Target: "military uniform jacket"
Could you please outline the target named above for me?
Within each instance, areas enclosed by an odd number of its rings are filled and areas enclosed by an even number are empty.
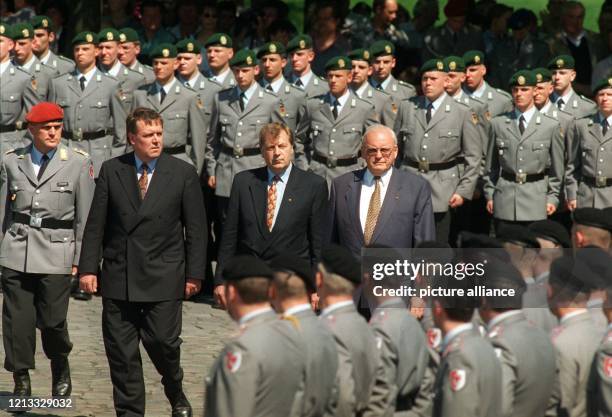
[[[204,125],[206,129],[206,133],[208,136],[208,130],[210,127],[212,112],[212,108],[215,96],[218,92],[222,90],[222,86],[216,82],[208,79],[199,72],[196,80],[190,81],[188,87],[197,93],[201,103],[202,103],[201,113],[204,120]],[[180,82],[185,82],[179,78]]]
[[[414,86],[406,82],[398,80],[392,75],[389,75],[389,81],[383,91],[391,96],[392,100],[392,107],[394,118],[398,111],[402,100],[408,99],[416,96],[416,90]],[[392,121],[394,124],[394,119]]]
[[[296,133],[295,156],[295,164],[302,169],[308,169],[325,178],[329,183],[333,178],[362,167],[361,160],[349,166],[336,166],[336,160],[344,159],[357,158],[361,147],[362,136],[368,127],[379,122],[373,105],[351,93],[338,115],[337,119],[334,119],[331,108],[332,99],[330,94],[309,98],[301,109],[300,120]],[[314,153],[327,159],[327,165],[313,160]]]
[[[67,132],[73,135],[73,139],[69,141],[71,147],[80,148],[90,155],[94,166],[96,178],[103,162],[113,156],[113,149],[117,152],[124,152],[126,140],[126,112],[122,101],[123,97],[119,88],[119,83],[115,78],[105,75],[96,68],[95,73],[82,92],[75,72],[61,75],[52,80],[49,89],[49,101],[57,103],[64,110],[63,135]],[[99,138],[88,140],[82,139],[81,134],[105,131],[105,135]]]
[[[423,61],[434,58],[442,58],[451,55],[456,55],[461,56],[469,50],[484,50],[484,43],[482,37],[482,33],[476,27],[466,24],[460,31],[456,33],[456,41],[454,40],[453,33],[448,27],[446,22],[438,27],[430,29],[426,34],[424,39],[425,47],[423,51]]]
[[[510,79],[515,72],[522,69],[532,70],[539,67],[546,67],[550,59],[550,51],[548,45],[544,42],[528,34],[519,47],[513,37],[509,37],[496,45],[489,60],[489,64],[490,74],[488,74],[488,81],[494,86],[500,88],[506,88]]]
[[[56,74],[59,75],[69,73],[75,70],[75,62],[63,56],[59,56],[53,53],[53,51],[49,50],[49,54],[47,60],[42,64],[49,67],[55,70]]]
[[[39,100],[35,89],[36,83],[32,76],[24,70],[9,63],[7,68],[0,78],[0,126],[6,126],[15,124],[17,129],[25,129],[24,116]],[[15,132],[8,132],[0,133],[1,143],[14,143],[19,142],[24,132],[13,131]]]
[[[553,399],[558,416],[582,417],[587,415],[587,392],[589,380],[593,377],[592,368],[594,358],[603,336],[594,326],[590,313],[586,310],[582,313],[561,321],[560,325],[552,332],[552,340],[557,352],[558,381],[560,389],[560,397],[556,395]]]
[[[479,171],[479,182],[478,187],[481,188],[482,184],[481,178],[484,172],[484,166],[486,159],[486,153],[490,132],[490,116],[487,105],[484,101],[474,97],[470,97],[461,90],[460,95],[452,97],[457,101],[466,105],[478,116],[478,131],[479,131],[482,154],[481,165]]]
[[[298,115],[299,110],[305,102],[306,98],[306,93],[299,88],[292,85],[285,80],[284,79],[278,92],[274,94],[279,98],[279,112],[282,117],[283,123],[287,125],[294,133],[295,131],[299,120]]]
[[[370,324],[374,331],[382,363],[390,389],[384,393],[374,389],[372,396],[383,396],[384,407],[381,412],[388,410],[400,412],[411,410],[419,393],[429,360],[429,355],[425,335],[418,322],[409,312],[403,300],[390,300],[380,305],[374,312]]]
[[[572,91],[567,102],[563,107],[563,111],[572,115],[577,120],[591,116],[597,112],[597,107],[596,103],[589,99]],[[551,102],[556,105],[557,101],[560,98],[553,93],[550,97]]]
[[[609,326],[607,332],[597,351],[594,366],[594,373],[589,393],[589,416],[604,417],[609,417],[612,413],[612,330]]]
[[[516,310],[496,323],[488,332],[488,337],[494,348],[502,369],[502,411],[500,415],[511,417],[525,417],[544,416],[556,377],[555,350],[547,334],[529,323],[521,310]]]
[[[564,158],[565,170],[563,180],[563,186],[560,192],[560,202],[562,203],[566,200],[571,200],[576,199],[576,192],[577,184],[575,178],[575,158],[577,142],[576,141],[576,120],[572,115],[558,109],[552,102],[547,111],[542,113],[558,121],[560,125],[563,139],[564,153]]]
[[[49,66],[43,65],[34,55],[33,60],[34,60],[29,69],[14,63],[12,64],[19,67],[23,70],[29,73],[34,78],[32,85],[38,97],[39,101],[52,101],[49,96],[50,81],[57,75],[55,70]]]
[[[448,201],[455,192],[465,199],[471,199],[475,188],[483,153],[478,128],[479,122],[476,114],[465,105],[456,101],[445,93],[445,97],[428,124],[426,120],[426,98],[422,96],[402,101],[396,120],[394,130],[398,138],[400,149],[397,162],[401,167],[424,177],[431,184],[433,208],[434,212],[448,212]],[[429,170],[429,164],[435,164],[455,161],[460,157],[464,157],[457,165],[443,170]],[[418,169],[407,164],[419,163]],[[463,168],[459,170],[458,164],[464,164]]]
[[[119,63],[119,71],[115,77],[119,82],[122,102],[127,113],[132,109],[133,95],[134,91],[146,83],[144,75],[132,70],[131,70]],[[104,69],[100,69],[101,72],[106,73]],[[106,75],[113,76],[108,74]]]
[[[576,196],[578,207],[587,207],[604,208],[612,206],[612,186],[605,186],[605,181],[612,178],[612,129],[608,129],[607,135],[603,136],[600,118],[600,114],[596,112],[593,116],[576,121],[576,137],[574,142],[576,146],[573,157],[575,165],[574,177],[575,181],[569,189],[568,196]],[[585,183],[584,177],[589,177],[595,181],[595,185]]]
[[[489,84],[485,82],[485,87],[482,96],[478,97],[474,97],[486,103],[488,111],[487,119],[491,119],[502,114],[512,111],[513,107],[512,98],[510,94],[500,89],[493,88]],[[465,89],[463,91],[471,97],[474,94]]]
[[[204,412],[205,417],[297,417],[301,415],[306,358],[303,349],[305,342],[289,321],[279,320],[274,312],[270,310],[253,318],[240,327],[240,335],[229,341],[212,366],[209,375],[206,379],[206,394]]]
[[[304,407],[301,416],[305,417],[334,416],[337,404],[339,388],[336,379],[338,368],[338,354],[333,335],[327,326],[322,323],[312,310],[308,309],[297,312],[293,315],[299,322],[298,329],[304,340],[304,344],[302,347],[306,354],[306,380],[304,398]]]
[[[237,87],[223,90],[216,95],[214,100],[206,151],[206,168],[208,175],[216,177],[215,195],[229,198],[233,177],[240,172],[265,165],[263,158],[259,152],[253,155],[245,156],[244,152],[253,152],[259,148],[259,132],[264,125],[271,122],[281,122],[282,118],[279,112],[280,103],[276,96],[257,85],[256,89],[250,98],[243,112],[240,108],[240,92]]]
[[[488,147],[485,177],[485,198],[494,200],[494,218],[512,221],[532,221],[546,219],[546,203],[557,206],[564,169],[564,149],[560,125],[557,121],[540,113],[536,110],[521,137],[517,123],[517,117],[515,111],[492,119],[492,132]],[[548,169],[548,176],[536,181],[524,182],[524,176],[545,173]],[[502,177],[502,171],[518,179],[511,181]]]
[[[373,105],[378,118],[383,125],[393,128],[396,112],[397,114],[398,106],[394,101],[391,95],[375,88],[368,84],[361,96],[358,95],[357,90],[352,90],[357,96]]]
[[[306,85],[302,87],[297,87],[304,91],[307,98],[315,97],[321,95],[327,94],[329,90],[328,86],[327,81],[321,78],[312,72],[312,75],[309,81]],[[290,80],[293,85],[298,78],[294,75],[292,80]]]
[[[153,70],[150,66],[143,64],[138,61],[136,61],[132,67],[130,69],[137,72],[141,74],[145,77],[145,81],[147,85],[148,84],[152,83],[156,80],[155,75]]]
[[[178,149],[173,155],[195,166],[199,175],[201,173],[204,163],[207,125],[205,126],[202,111],[204,107],[196,92],[182,85],[176,80],[161,105],[159,101],[159,91],[156,83],[147,84],[137,89],[134,93],[133,109],[140,107],[150,108],[158,112],[162,117],[164,125],[164,149]],[[184,152],[180,149],[184,147]]]
[[[72,265],[78,265],[84,228],[94,191],[93,167],[91,161],[85,154],[60,144],[39,181],[32,166],[31,153],[32,145],[7,152],[4,157],[0,171],[0,215],[3,237],[0,249],[0,265],[21,272],[47,274],[70,274]],[[19,213],[38,218],[73,221],[73,227],[69,229],[52,229],[26,224],[18,223],[13,220],[13,213]]]
[[[490,343],[480,335],[478,330],[472,328],[459,333],[453,338],[444,349],[436,378],[433,417],[501,417],[501,395],[502,373],[500,364]]]

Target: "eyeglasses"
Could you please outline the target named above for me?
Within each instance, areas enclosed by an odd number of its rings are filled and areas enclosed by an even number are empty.
[[[382,156],[386,158],[389,157],[394,150],[394,148],[367,148],[366,151],[366,155],[369,157],[373,157],[378,155],[378,152],[380,152]]]

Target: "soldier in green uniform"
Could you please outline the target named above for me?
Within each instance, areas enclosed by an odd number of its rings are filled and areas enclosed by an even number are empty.
[[[0,170],[0,218],[2,222],[3,239],[0,249],[0,264],[2,268],[2,286],[4,297],[2,330],[5,356],[4,366],[13,376],[15,385],[13,394],[17,396],[31,396],[29,370],[34,368],[36,328],[41,330],[42,345],[46,355],[51,361],[52,385],[51,396],[69,396],[72,389],[68,359],[72,347],[66,321],[70,291],[70,275],[75,274],[79,259],[82,236],[94,191],[94,176],[92,162],[84,152],[67,147],[61,143],[61,136],[63,112],[55,103],[39,103],[31,109],[26,118],[33,141],[31,145],[5,152]]]
[[[70,72],[74,70],[75,65],[73,61],[65,57],[56,55],[50,50],[50,46],[55,40],[55,33],[52,28],[52,21],[48,16],[40,15],[35,17],[30,21],[34,29],[34,37],[32,45],[33,51],[41,63],[53,68],[58,75]]]
[[[559,109],[573,115],[577,120],[583,118],[590,116],[596,112],[596,106],[594,102],[583,96],[576,93],[572,87],[572,82],[576,79],[575,62],[573,57],[569,55],[559,55],[550,60],[547,67],[552,73],[554,91],[550,99]]]
[[[206,49],[206,53],[208,64],[211,72],[205,75],[213,81],[219,83],[225,89],[236,86],[236,81],[234,75],[230,67],[230,62],[234,55],[232,38],[228,35],[224,33],[215,33],[207,39],[204,45]]]
[[[313,49],[313,43],[312,38],[308,35],[297,35],[288,42],[286,50],[291,59],[292,73],[289,79],[291,83],[305,92],[308,98],[324,94],[328,92],[328,86],[325,80],[317,76],[312,70],[311,65],[315,58],[315,53]]]
[[[146,83],[151,83],[155,81],[155,75],[152,68],[139,62],[137,58],[141,50],[139,37],[136,31],[131,28],[124,28],[119,31],[119,45],[118,58],[121,63],[126,67],[141,74],[145,77]]]
[[[260,83],[262,87],[276,95],[279,100],[279,111],[283,119],[283,123],[287,125],[294,133],[299,122],[298,113],[299,109],[305,104],[306,96],[303,90],[287,82],[283,75],[283,71],[287,63],[285,48],[280,42],[270,42],[263,45],[259,50],[257,57],[260,63],[260,70],[261,76]]]

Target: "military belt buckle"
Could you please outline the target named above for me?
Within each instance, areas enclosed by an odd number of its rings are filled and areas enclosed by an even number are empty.
[[[17,121],[15,124],[16,131],[17,130],[23,130],[25,126],[24,125],[23,121]]]
[[[337,165],[337,158],[335,157],[327,157],[327,164],[328,168],[335,168]]]
[[[429,170],[429,161],[425,160],[420,160],[418,163],[419,171],[423,173],[427,173]]]
[[[239,158],[243,156],[244,154],[244,150],[242,147],[238,146],[234,146],[233,149],[233,154],[235,158]]]
[[[74,131],[74,139],[78,141],[81,141],[83,137],[83,134],[82,129],[77,129],[75,133]]]
[[[596,176],[596,186],[599,187],[606,187],[607,185],[607,179],[609,179],[605,176]]]
[[[525,173],[516,173],[515,175],[515,179],[516,183],[521,184],[523,184],[527,182],[527,174]]]
[[[41,228],[42,226],[42,217],[34,216],[30,216],[29,226],[36,228]]]

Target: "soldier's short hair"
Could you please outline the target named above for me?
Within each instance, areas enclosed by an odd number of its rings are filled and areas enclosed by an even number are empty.
[[[279,137],[282,131],[288,136],[290,144],[293,146],[294,142],[293,134],[290,128],[286,125],[282,123],[274,122],[264,125],[261,129],[259,135],[259,145],[260,149],[263,149],[267,140],[270,139],[275,139]]]
[[[368,134],[374,131],[382,131],[386,132],[389,136],[391,136],[396,146],[398,143],[397,137],[393,129],[381,124],[376,124],[368,127],[365,132],[362,138],[362,146],[365,144]]]
[[[138,107],[131,112],[128,116],[126,122],[127,132],[132,134],[136,134],[138,130],[137,127],[137,121],[143,121],[146,125],[150,125],[155,123],[159,123],[163,126],[163,120],[160,114],[154,110],[147,108],[142,107]]]
[[[337,274],[328,271],[322,263],[319,263],[318,267],[318,271],[323,275],[323,286],[327,294],[334,295],[352,295],[355,290],[356,285],[347,279]]]
[[[238,293],[241,299],[244,304],[256,304],[266,302],[269,300],[269,293],[270,279],[267,277],[250,277],[235,281],[227,282],[226,285],[233,285]]]
[[[308,292],[304,281],[294,273],[289,271],[278,271],[274,273],[273,283],[280,297],[284,299],[291,298],[299,298],[308,296]]]
[[[587,241],[588,244],[598,246],[604,248],[608,248],[612,242],[612,236],[610,232],[601,228],[592,226],[575,223],[572,230],[573,233],[578,232],[582,233]]]

